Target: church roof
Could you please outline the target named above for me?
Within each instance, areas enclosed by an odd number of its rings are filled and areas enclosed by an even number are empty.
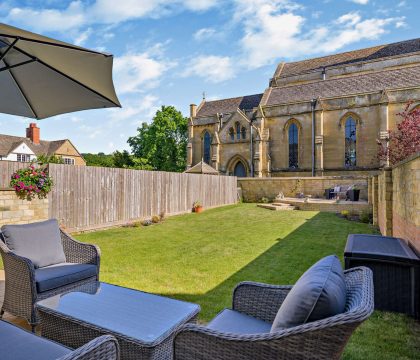
[[[306,101],[316,98],[327,98],[366,93],[378,92],[384,90],[415,87],[420,87],[420,65],[393,70],[387,70],[364,74],[355,75],[346,77],[316,81],[314,82],[294,85],[275,87],[272,88],[265,105],[272,105]]]
[[[263,94],[254,94],[256,95],[251,95],[232,98],[210,101],[205,101],[198,111],[197,116],[199,117],[210,116],[223,113],[230,113],[235,112],[237,108],[244,110],[251,110],[259,105]]]
[[[327,56],[315,58],[294,62],[285,63],[279,74],[275,74],[275,77],[285,77],[308,72],[320,70],[325,67],[330,67],[354,63],[370,61],[391,57],[405,55],[420,51],[420,38],[409,40],[394,43],[376,46]]]
[[[40,144],[35,144],[29,139],[25,137],[21,137],[8,135],[0,134],[0,156],[6,156],[22,143],[25,143],[37,156],[42,155],[52,156],[58,149],[66,140],[48,141],[44,140],[40,140]]]
[[[219,175],[218,171],[203,161],[201,161],[189,169],[184,172],[186,173],[200,174]]]

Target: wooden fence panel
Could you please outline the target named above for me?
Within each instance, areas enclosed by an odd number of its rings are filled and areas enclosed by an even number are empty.
[[[10,184],[11,176],[15,171],[22,168],[27,167],[31,164],[30,163],[26,163],[10,161],[0,161],[0,188],[8,188]]]
[[[193,202],[197,200],[201,202],[205,208],[237,203],[237,186],[236,177],[176,173],[109,168],[73,166],[50,164],[50,175],[54,178],[55,185],[49,196],[49,216],[56,218],[70,231],[86,230],[127,223],[127,222],[146,218],[163,213],[170,215],[184,213],[191,211]]]

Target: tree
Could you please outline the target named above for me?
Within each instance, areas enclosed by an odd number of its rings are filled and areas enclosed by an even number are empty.
[[[187,135],[188,119],[172,106],[163,106],[156,113],[151,124],[144,123],[137,129],[138,135],[129,138],[128,142],[131,147],[134,157],[141,160],[142,164],[155,170],[180,172],[185,170],[186,164],[186,149],[188,136]]]
[[[393,165],[420,151],[420,107],[417,107],[413,110],[409,110],[411,103],[408,103],[403,112],[396,114],[404,119],[397,125],[397,129],[389,132],[387,143],[378,142],[379,147],[378,154],[378,158],[383,161],[389,161],[390,165]]]
[[[102,152],[101,152],[97,154],[87,153],[82,154],[83,158],[85,159],[87,167],[88,166],[111,167],[114,167],[113,155],[107,155]]]
[[[51,156],[40,154],[42,155],[37,156],[36,162],[40,164],[41,165],[52,163],[59,164],[64,164],[64,161],[61,156],[51,155]]]

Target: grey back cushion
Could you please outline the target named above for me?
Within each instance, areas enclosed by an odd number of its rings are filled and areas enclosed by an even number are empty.
[[[46,221],[20,225],[4,225],[1,229],[5,243],[11,251],[20,256],[30,259],[36,268],[42,267],[59,263],[65,262],[66,260],[61,240],[58,221],[54,219]]]
[[[271,332],[273,332],[329,317],[344,312],[346,303],[346,287],[343,269],[337,256],[331,255],[320,260],[307,270],[296,283],[291,290],[280,307],[278,312],[272,325]]]

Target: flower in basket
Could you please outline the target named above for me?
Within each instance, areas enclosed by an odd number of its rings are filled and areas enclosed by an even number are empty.
[[[19,198],[24,199],[31,200],[37,197],[40,199],[46,198],[48,193],[51,191],[53,184],[53,180],[48,174],[47,168],[37,168],[33,165],[30,165],[29,167],[17,170],[11,177],[10,185],[16,192]]]

